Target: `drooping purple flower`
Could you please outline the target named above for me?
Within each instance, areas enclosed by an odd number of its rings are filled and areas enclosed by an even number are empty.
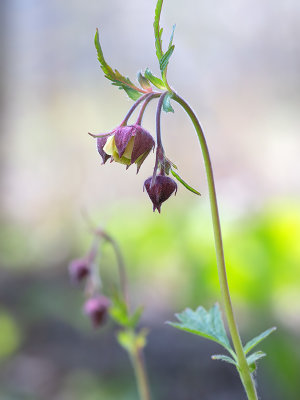
[[[134,163],[138,164],[137,165],[138,172],[143,162],[155,145],[154,140],[150,133],[143,128],[138,124],[128,126],[121,126],[114,131],[110,136],[100,139],[102,140],[100,145],[102,154],[100,152],[99,147],[98,150],[104,161],[105,154],[116,162],[127,165],[128,167]]]
[[[73,282],[78,283],[83,280],[89,275],[90,271],[89,263],[87,259],[85,258],[79,258],[71,261],[69,265],[69,274]]]
[[[102,295],[98,295],[93,297],[92,297],[87,300],[84,305],[84,310],[85,314],[89,316],[94,327],[95,329],[104,323],[107,317],[108,309],[110,302],[108,298]]]
[[[174,180],[167,176],[161,175],[157,175],[153,184],[151,188],[152,177],[148,178],[144,183],[144,186],[153,204],[153,212],[156,208],[160,214],[161,204],[169,198],[172,194],[177,192],[177,185]]]

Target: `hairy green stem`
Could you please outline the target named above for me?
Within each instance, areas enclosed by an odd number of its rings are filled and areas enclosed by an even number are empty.
[[[195,114],[189,105],[180,97],[174,93],[172,97],[174,100],[180,104],[189,116],[196,130],[200,144],[204,160],[207,178],[214,234],[217,263],[221,294],[229,329],[236,354],[238,362],[238,368],[240,376],[249,400],[257,400],[257,395],[255,386],[244,352],[233,310],[228,284],[227,277],[224,254],[221,229],[216,193],[212,165],[206,140],[200,124]]]

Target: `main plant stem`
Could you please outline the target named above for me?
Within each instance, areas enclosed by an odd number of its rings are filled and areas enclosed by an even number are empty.
[[[212,166],[208,148],[202,128],[195,114],[189,105],[180,97],[174,93],[172,98],[180,104],[189,116],[196,130],[200,144],[204,160],[207,178],[214,234],[218,273],[222,299],[225,312],[227,319],[228,325],[238,362],[238,368],[240,376],[249,400],[257,400],[257,395],[254,382],[251,375],[244,352],[233,310],[228,284],[227,277],[224,254],[220,221]]]

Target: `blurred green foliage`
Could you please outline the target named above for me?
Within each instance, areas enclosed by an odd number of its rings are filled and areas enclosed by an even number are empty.
[[[0,362],[4,360],[8,357],[12,355],[17,349],[20,343],[21,339],[21,334],[17,325],[14,319],[11,314],[7,312],[0,308]]]
[[[261,345],[261,350],[267,353],[267,358],[259,362],[259,376],[264,375],[277,382],[276,391],[294,400],[300,391],[299,377],[300,363],[299,339],[300,325],[299,315],[300,309],[300,247],[298,241],[300,230],[300,208],[297,203],[284,202],[270,205],[243,217],[222,212],[225,252],[228,268],[229,282],[242,332],[244,343],[267,328],[276,325],[279,329]],[[194,308],[198,306],[210,307],[220,299],[210,215],[206,204],[196,201],[183,209],[179,199],[163,207],[161,215],[152,213],[151,204],[136,204],[124,202],[110,206],[108,223],[104,227],[119,243],[124,255],[129,274],[133,306],[144,305],[146,317],[150,315],[156,325],[163,326],[165,319],[173,320],[173,314],[187,307]],[[16,279],[21,275],[31,274],[30,282],[13,295],[21,305],[21,318],[17,325],[9,313],[2,310],[0,316],[0,358],[7,361],[10,355],[16,354],[21,339],[30,325],[40,320],[57,319],[65,322],[84,334],[89,334],[91,330],[81,311],[84,296],[81,290],[70,286],[67,277],[67,261],[51,274],[51,250],[44,246],[39,251],[44,257],[44,264],[39,257],[24,269],[10,270]],[[120,384],[114,386],[114,379],[102,382],[90,372],[80,374],[80,380],[75,370],[64,383],[62,390],[74,399],[81,398],[83,392],[86,399],[103,398],[125,399],[128,390],[128,398],[133,399],[135,395],[134,383],[120,380]],[[115,255],[109,244],[104,244],[100,254],[100,268],[105,290],[112,287],[118,283]],[[83,255],[90,245],[92,239],[82,220],[76,234],[70,232],[66,240],[67,251],[75,257]],[[12,266],[15,260],[29,260],[28,255],[34,238],[17,228],[17,239],[22,241],[22,246],[14,246],[14,254],[5,253],[5,262]],[[14,241],[14,228],[4,228],[1,233],[1,249],[9,249]],[[106,214],[100,213],[92,218],[100,225]],[[91,388],[87,395],[86,385]],[[127,373],[131,373],[129,364]],[[35,282],[31,276],[37,277]]]

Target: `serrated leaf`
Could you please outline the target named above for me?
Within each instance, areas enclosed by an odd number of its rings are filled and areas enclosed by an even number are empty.
[[[147,79],[156,87],[160,89],[164,89],[166,88],[165,85],[162,80],[154,76],[148,68],[147,67],[144,74],[146,79]]]
[[[160,69],[162,73],[164,72],[167,67],[170,58],[174,50],[175,46],[173,44],[163,55],[159,61],[160,65]]]
[[[259,343],[267,337],[278,328],[275,327],[273,327],[263,332],[259,335],[248,341],[244,347],[244,351],[246,355],[249,351],[250,351]]]
[[[129,78],[127,78],[121,74],[118,70],[113,70],[107,63],[104,57],[102,49],[100,44],[99,37],[99,33],[97,28],[94,40],[95,45],[97,52],[99,62],[104,73],[106,78],[112,81],[112,84],[119,87],[120,89],[124,89],[127,94],[131,99],[136,100],[140,97],[142,93],[145,93],[145,91],[139,88],[132,83]]]
[[[174,24],[172,28],[172,31],[169,44],[168,48],[169,50],[172,45],[173,43],[174,34],[176,26],[176,24]]]
[[[193,193],[198,195],[202,195],[197,190],[193,188],[184,181],[173,169],[170,169],[171,172],[174,177],[187,189]]]
[[[164,98],[163,105],[163,110],[166,112],[173,112],[174,114],[174,109],[172,107],[170,103],[170,101],[172,97],[172,93],[168,92],[165,96]]]
[[[206,311],[203,307],[199,307],[194,311],[188,308],[181,313],[175,315],[179,322],[180,323],[168,322],[171,326],[206,338],[216,342],[224,347],[232,354],[233,352],[228,339],[222,319],[221,312],[218,304],[215,304],[210,310]]]
[[[150,89],[151,92],[151,86],[149,80],[144,77],[140,71],[138,74],[138,80],[140,84],[143,89],[148,90]]]
[[[247,360],[247,362],[249,366],[256,362],[258,360],[266,356],[266,353],[265,353],[261,351],[257,351],[246,358]]]
[[[154,23],[153,23],[155,39],[156,54],[159,61],[163,55],[161,39],[161,35],[162,31],[160,28],[159,24],[163,0],[158,0],[156,5],[155,12]]]
[[[214,360],[219,360],[227,362],[232,364],[236,366],[237,366],[237,363],[230,357],[225,355],[221,355],[217,354],[219,355],[213,355],[210,357]]]

